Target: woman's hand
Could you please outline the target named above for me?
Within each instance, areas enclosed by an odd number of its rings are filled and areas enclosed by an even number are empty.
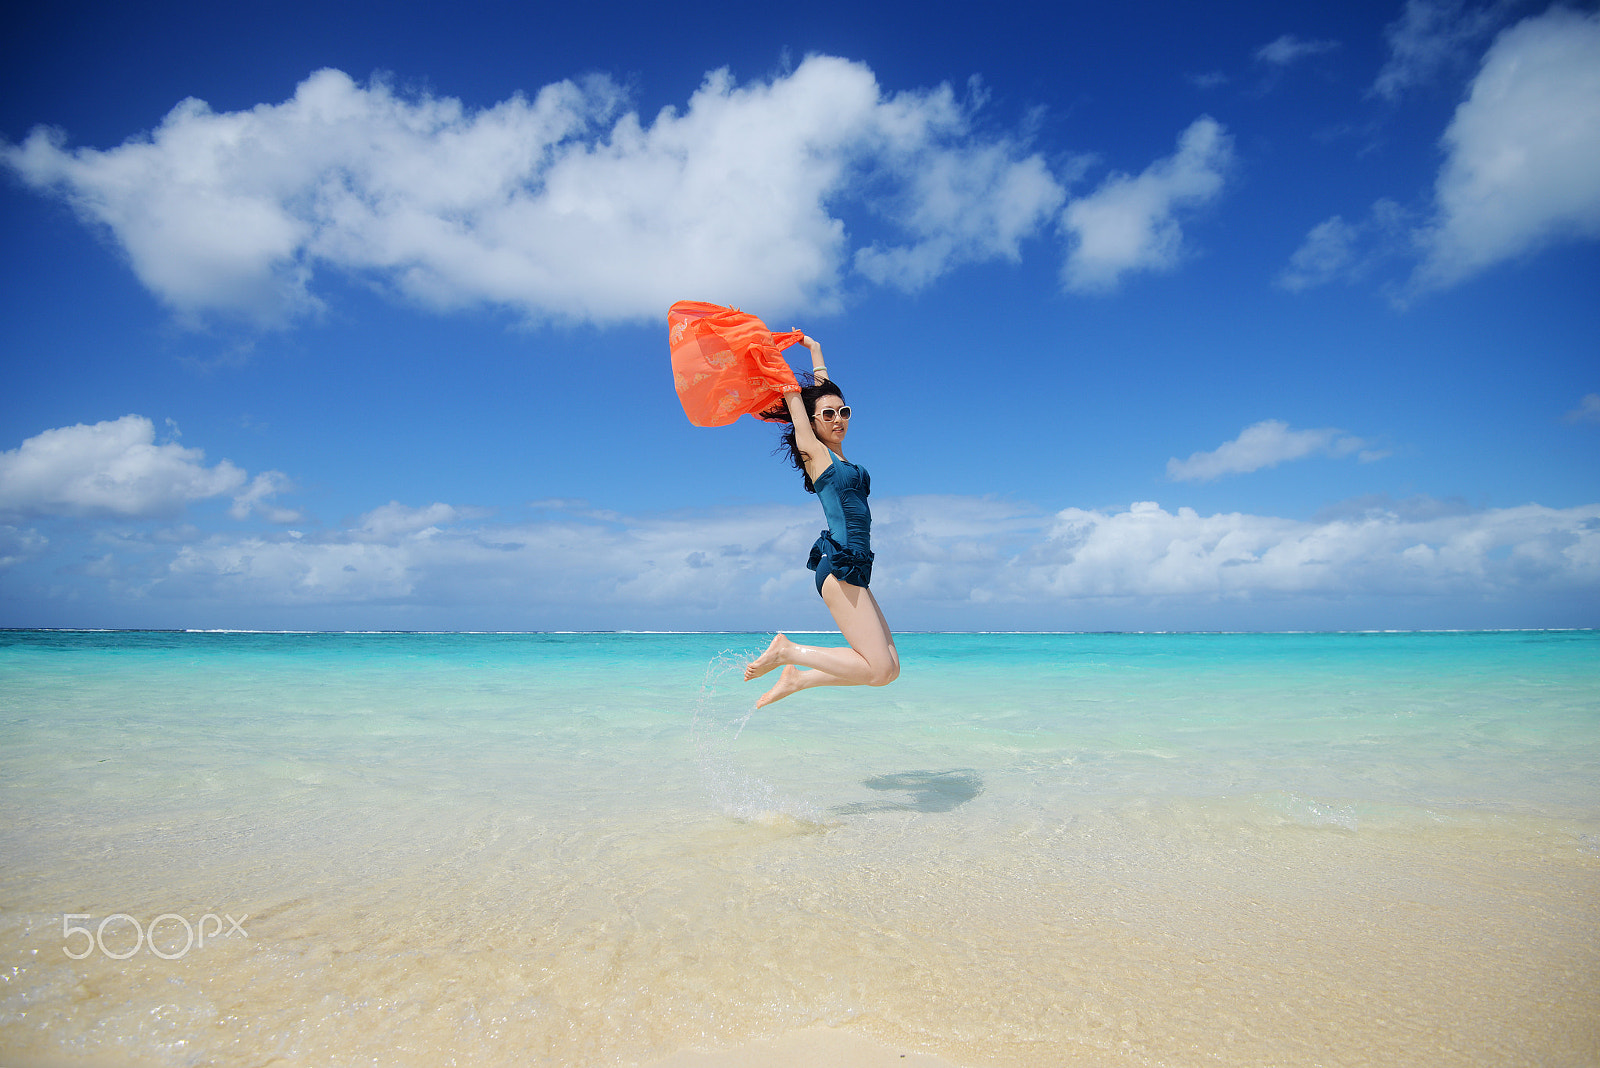
[[[808,335],[804,335],[800,342],[811,352],[814,378],[818,381],[826,381],[828,377],[820,344]]]

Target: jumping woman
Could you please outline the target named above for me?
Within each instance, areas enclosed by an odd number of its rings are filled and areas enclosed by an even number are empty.
[[[757,701],[757,708],[814,686],[885,685],[899,677],[899,660],[891,631],[869,587],[873,555],[870,545],[869,475],[865,469],[846,460],[842,447],[852,415],[837,384],[829,380],[820,345],[808,335],[800,339],[812,355],[814,384],[783,394],[784,406],[761,413],[761,418],[793,425],[784,437],[793,465],[802,472],[805,489],[819,496],[828,525],[812,548],[807,567],[815,571],[817,588],[849,648],[803,646],[778,633],[764,652],[745,667],[744,678],[751,681],[781,667],[777,682]]]

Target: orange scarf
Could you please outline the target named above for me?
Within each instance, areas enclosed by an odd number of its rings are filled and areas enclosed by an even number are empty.
[[[774,335],[759,318],[741,311],[704,302],[680,301],[669,309],[669,339],[675,387],[689,421],[695,426],[721,426],[733,423],[743,414],[755,415],[782,404],[784,394],[800,390],[794,373],[780,351],[800,342],[804,335],[799,329]]]

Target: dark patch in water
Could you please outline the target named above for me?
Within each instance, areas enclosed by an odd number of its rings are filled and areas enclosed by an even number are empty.
[[[842,814],[894,811],[948,812],[978,796],[983,790],[983,780],[971,769],[955,769],[947,771],[913,771],[873,777],[863,781],[863,785],[876,791],[904,791],[909,795],[905,801],[876,803],[859,802],[835,807],[834,812]]]

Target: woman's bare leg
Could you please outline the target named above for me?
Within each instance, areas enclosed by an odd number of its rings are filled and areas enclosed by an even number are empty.
[[[745,668],[745,679],[754,679],[782,665],[779,681],[757,703],[758,708],[803,689],[825,685],[885,685],[899,676],[898,653],[886,621],[870,589],[841,582],[831,574],[824,581],[821,594],[850,648],[807,646],[798,644],[779,633],[764,653]],[[798,667],[812,668],[803,673]]]

